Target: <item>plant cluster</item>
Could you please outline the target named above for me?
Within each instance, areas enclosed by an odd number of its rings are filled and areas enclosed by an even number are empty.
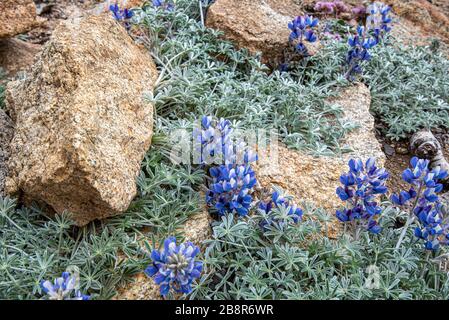
[[[130,10],[126,8],[122,9],[120,9],[120,5],[116,2],[115,4],[110,4],[109,9],[113,16],[115,20],[121,22],[125,27],[128,31],[131,27],[130,20],[134,15],[133,11]]]
[[[45,279],[58,277],[70,266],[75,266],[79,271],[80,291],[94,299],[108,299],[116,295],[118,287],[133,279],[132,276],[144,268],[146,263],[146,252],[138,244],[144,239],[150,239],[155,245],[170,235],[183,236],[181,232],[183,224],[189,216],[197,213],[201,210],[202,202],[198,192],[200,183],[204,180],[204,174],[202,170],[186,166],[173,167],[164,151],[170,147],[160,138],[161,134],[168,124],[162,125],[157,122],[152,146],[142,164],[141,172],[138,178],[138,195],[126,213],[116,217],[90,224],[81,228],[74,226],[69,214],[47,217],[42,209],[36,206],[19,208],[15,200],[7,198],[0,198],[0,299],[37,299],[46,294],[40,284]]]
[[[375,201],[376,195],[385,194],[388,190],[386,186],[386,181],[389,175],[384,168],[377,168],[375,162],[375,158],[369,158],[364,165],[360,159],[355,160],[351,159],[348,164],[350,171],[341,175],[340,180],[343,186],[337,188],[336,192],[341,200],[347,202],[350,206],[336,212],[336,216],[340,221],[350,224],[355,239],[358,239],[361,230],[365,229],[373,233],[379,233],[381,230],[376,219],[382,211],[379,202]]]
[[[319,19],[314,18],[311,16],[305,15],[307,16],[300,16],[296,17],[293,21],[288,24],[288,28],[292,31],[289,36],[289,41],[294,47],[297,53],[305,57],[309,55],[308,50],[304,43],[305,41],[311,43],[316,42],[317,38],[314,32],[314,30],[317,26],[319,22]]]
[[[261,228],[267,228],[272,225],[275,224],[282,228],[282,227],[286,225],[286,221],[289,217],[293,223],[298,223],[301,219],[303,215],[303,210],[298,207],[294,204],[290,204],[290,199],[284,196],[281,191],[275,189],[268,201],[260,201],[258,205],[258,210],[264,215],[264,219],[260,223]],[[284,213],[284,216],[278,217],[278,212]],[[279,211],[273,210],[275,209],[279,209]]]
[[[365,27],[359,26],[356,34],[348,39],[348,43],[350,48],[347,54],[346,62],[348,66],[348,70],[345,76],[348,80],[352,81],[355,80],[355,76],[362,73],[361,63],[365,61],[369,61],[371,57],[369,50],[378,44],[378,42],[375,37],[371,37],[368,33]]]
[[[255,175],[255,173],[249,165],[222,165],[218,167],[212,167],[210,170],[210,175],[212,180],[209,184],[209,188],[206,195],[206,202],[210,205],[217,211],[219,215],[224,215],[228,213],[236,213],[240,216],[246,216],[250,210],[253,199],[251,195],[252,190],[257,181]]]
[[[160,286],[160,292],[162,296],[166,296],[171,288],[178,293],[191,293],[191,284],[195,279],[200,277],[202,269],[202,262],[196,260],[195,258],[200,251],[199,247],[196,246],[189,242],[177,246],[175,237],[169,237],[164,242],[163,248],[160,250],[153,250],[151,254],[152,264],[145,269],[145,273],[150,277],[154,277],[155,283]]]
[[[396,140],[407,138],[411,134],[423,128],[429,129],[438,127],[449,128],[449,75],[446,71],[449,67],[449,61],[444,53],[437,50],[433,51],[429,46],[412,46],[393,40],[398,44],[394,46],[378,46],[374,49],[370,63],[366,65],[364,79],[370,88],[372,100],[371,110],[384,126],[380,128],[387,137]]]
[[[350,12],[350,8],[343,1],[339,0],[335,0],[331,1],[319,1],[315,4],[314,9],[315,12],[319,12],[328,15],[333,15],[337,18],[339,17],[341,13],[345,13]]]
[[[439,182],[449,174],[438,167],[431,170],[429,167],[429,161],[415,157],[410,160],[411,168],[407,168],[402,175],[403,180],[412,186],[408,191],[403,190],[398,194],[392,195],[391,199],[396,205],[403,206],[412,200],[413,204],[410,208],[410,213],[397,244],[395,248],[399,248],[410,224],[414,221],[416,216],[420,225],[415,228],[415,236],[421,239],[425,240],[425,248],[429,250],[438,250],[441,244],[447,245],[449,238],[449,227],[447,219],[443,214],[442,207],[437,194],[443,190],[443,185]]]
[[[161,8],[165,10],[171,11],[174,10],[174,4],[169,1],[161,0],[153,0],[152,2],[153,6],[157,8]]]
[[[165,136],[174,129],[191,127],[202,114],[209,114],[231,120],[236,127],[278,129],[282,140],[290,147],[305,149],[319,155],[341,152],[338,141],[352,126],[341,119],[341,108],[325,101],[347,83],[340,74],[347,47],[345,43],[331,40],[316,54],[287,74],[269,73],[258,59],[220,39],[220,33],[203,27],[198,3],[187,0],[177,0],[174,10],[161,10],[157,5],[134,10],[135,16],[129,23],[135,23],[147,33],[135,35],[137,40],[147,45],[160,71],[155,95],[146,97],[155,104],[157,116],[152,146],[144,160],[138,180],[138,195],[125,214],[81,228],[72,225],[69,214],[49,218],[38,207],[22,208],[9,198],[0,199],[0,299],[31,299],[58,292],[64,282],[66,289],[71,287],[70,277],[41,287],[42,280],[58,277],[69,265],[80,269],[80,291],[94,298],[110,298],[116,294],[116,289],[147,265],[148,252],[139,246],[143,239],[150,239],[153,255],[147,273],[157,278],[163,294],[172,289],[189,294],[187,298],[222,299],[449,299],[449,282],[446,272],[435,263],[445,251],[446,221],[438,201],[431,202],[439,187],[435,175],[425,181],[432,209],[427,212],[428,203],[415,217],[418,229],[413,233],[396,225],[407,214],[387,201],[380,202],[385,174],[371,162],[364,165],[355,160],[342,180],[343,186],[339,193],[351,205],[339,214],[343,218],[353,216],[348,210],[361,206],[360,218],[349,222],[382,234],[357,232],[357,236],[344,233],[335,240],[329,234],[330,214],[304,204],[302,211],[278,190],[258,202],[242,197],[229,197],[249,188],[255,180],[252,170],[244,164],[209,168],[215,203],[220,203],[220,196],[227,195],[221,203],[232,211],[214,223],[213,236],[206,244],[202,270],[198,260],[198,248],[188,243],[177,245],[173,236],[182,239],[182,225],[189,216],[201,210],[200,186],[205,178],[203,158],[200,166],[173,166],[166,157],[170,149]],[[426,48],[399,46],[376,46],[370,51],[371,63],[366,65],[365,80],[372,92],[372,110],[385,124],[388,137],[399,138],[421,127],[448,126],[448,103],[447,58]],[[219,121],[203,117],[200,139],[200,150],[227,152],[215,131]],[[392,201],[409,203],[427,195],[416,190],[400,194]],[[378,270],[379,282],[374,286],[368,285],[371,276],[365,270]],[[427,254],[417,236],[426,239]],[[245,208],[252,213],[236,219]],[[159,245],[167,236],[168,249]],[[406,244],[395,249],[399,238]],[[83,297],[75,292],[71,297]]]
[[[61,276],[55,279],[53,283],[47,280],[41,282],[41,286],[43,293],[45,293],[47,300],[89,300],[90,297],[81,293],[81,291],[76,289],[78,279],[73,275],[68,272],[63,272]]]
[[[387,33],[391,31],[391,24],[393,20],[389,15],[391,11],[391,7],[379,2],[375,2],[368,6],[367,10],[368,16],[366,21],[366,25],[369,30],[373,30],[377,41],[379,42],[381,38],[383,38]]]
[[[308,150],[318,154],[329,154],[340,152],[339,141],[351,127],[342,118],[341,109],[325,100],[336,92],[337,86],[345,80],[341,77],[331,78],[338,72],[341,62],[327,59],[334,54],[327,47],[316,57],[328,63],[319,63],[301,72],[299,77],[276,73],[267,74],[267,69],[257,57],[252,56],[245,50],[236,50],[231,43],[220,38],[221,33],[215,30],[204,28],[200,22],[198,6],[183,0],[177,2],[175,11],[156,10],[150,6],[135,10],[140,30],[148,30],[146,35],[139,35],[136,40],[146,43],[160,69],[160,78],[155,96],[151,97],[156,107],[158,116],[169,119],[180,119],[193,123],[204,114],[229,119],[239,128],[278,129],[281,139],[291,147]]]
[[[379,221],[383,230],[382,236],[365,232],[357,241],[344,233],[336,239],[330,239],[326,233],[331,217],[323,211],[306,206],[302,223],[293,223],[279,207],[273,209],[279,219],[288,218],[285,224],[274,223],[264,229],[259,226],[265,217],[260,211],[243,219],[236,219],[231,215],[223,216],[222,221],[213,226],[213,238],[206,242],[207,247],[204,252],[204,272],[198,283],[193,286],[193,290],[188,298],[193,299],[346,299],[447,299],[449,295],[449,281],[445,270],[439,268],[438,261],[427,260],[421,246],[413,243],[399,250],[393,250],[398,234],[394,224],[398,214],[389,203],[383,203],[383,218]]]

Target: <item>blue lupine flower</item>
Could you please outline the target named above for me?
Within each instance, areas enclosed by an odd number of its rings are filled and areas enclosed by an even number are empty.
[[[408,191],[401,191],[399,194],[399,195],[394,194],[391,196],[391,200],[394,204],[401,205],[401,206],[408,202],[410,200],[416,197],[416,191],[412,188]]]
[[[194,159],[195,163],[205,165],[214,163],[217,164],[247,164],[257,160],[257,155],[248,147],[244,141],[239,142],[234,144],[231,136],[233,132],[230,121],[225,119],[216,120],[209,116],[203,116],[201,120],[201,128],[196,128],[193,130],[194,142],[194,148],[195,154]]]
[[[114,18],[118,21],[123,20],[127,20],[133,17],[134,13],[132,11],[125,8],[124,10],[120,9],[118,3],[114,3],[116,4],[110,5],[109,9],[113,14]]]
[[[405,234],[407,227],[416,216],[420,227],[415,228],[415,236],[426,241],[425,246],[427,250],[437,250],[440,244],[447,244],[447,232],[448,226],[443,223],[443,219],[441,211],[441,205],[437,194],[443,190],[443,185],[439,182],[446,177],[448,173],[438,167],[431,169],[429,167],[429,160],[421,159],[414,157],[410,160],[411,167],[404,170],[402,174],[403,180],[412,185],[409,191],[401,191],[399,195],[393,194],[391,197],[392,202],[400,206],[407,204],[410,200],[414,199],[414,206],[411,208],[409,217],[400,237],[397,246],[399,247]]]
[[[281,63],[279,66],[279,68],[278,68],[281,73],[286,72],[288,72],[289,68],[289,64],[284,62],[285,63]]]
[[[150,277],[154,277],[155,283],[160,286],[160,292],[162,296],[166,296],[171,289],[179,293],[189,294],[192,290],[191,285],[194,280],[200,277],[202,270],[202,262],[194,260],[200,251],[200,248],[189,242],[184,243],[178,246],[175,237],[169,237],[164,242],[162,250],[153,250],[151,254],[152,264],[145,269],[145,274]]]
[[[381,212],[381,208],[375,200],[375,196],[387,193],[386,181],[389,175],[385,169],[376,167],[374,158],[369,158],[365,164],[359,159],[352,159],[348,161],[349,171],[340,176],[340,181],[343,185],[337,188],[336,193],[342,201],[348,202],[350,206],[336,212],[336,217],[342,222],[347,223],[351,223],[355,229],[362,227],[373,233],[380,233],[380,228],[377,223],[376,218]]]
[[[158,8],[162,8],[168,11],[173,11],[174,7],[174,4],[167,1],[161,0],[153,0],[152,2],[154,7]]]
[[[120,10],[118,3],[114,3],[116,4],[110,5],[109,9],[112,13],[115,19],[116,20],[123,23],[124,27],[129,31],[131,28],[131,24],[129,23],[129,19],[131,19],[134,15],[133,11],[129,10],[126,8],[122,10],[121,8]]]
[[[272,223],[283,224],[286,222],[274,215],[272,210],[275,208],[284,208],[289,219],[294,223],[298,223],[301,219],[303,215],[303,211],[294,204],[290,204],[289,200],[282,196],[279,191],[274,191],[271,196],[271,199],[268,201],[261,201],[258,206],[260,210],[266,214],[265,219],[261,221],[260,226],[263,228],[265,228]]]
[[[91,296],[81,294],[81,292],[75,288],[76,286],[76,277],[69,274],[69,272],[63,272],[61,277],[55,279],[53,283],[47,280],[41,282],[40,286],[43,291],[46,295],[45,299],[52,300],[89,300]]]
[[[214,207],[220,216],[225,215],[223,214],[236,212],[240,216],[246,216],[251,208],[252,200],[251,192],[256,183],[255,173],[249,165],[223,165],[210,168],[210,175],[212,180],[209,184],[209,188],[206,195],[206,201],[208,205]]]
[[[369,50],[378,44],[378,40],[374,37],[369,37],[366,30],[363,26],[358,26],[356,34],[348,39],[348,43],[350,48],[347,54],[346,61],[348,66],[348,70],[346,74],[346,78],[351,81],[354,80],[356,75],[362,73],[361,63],[364,61],[368,61],[371,59],[371,55],[369,54]]]
[[[368,15],[366,23],[368,29],[373,30],[375,38],[378,42],[387,32],[391,31],[391,27],[392,19],[389,15],[391,11],[391,7],[388,6],[382,3],[372,3],[367,10]]]
[[[438,204],[423,206],[425,205],[418,206],[415,212],[417,216],[420,223],[420,227],[416,227],[414,232],[415,236],[425,241],[425,248],[428,250],[438,250],[441,245],[449,245],[449,226],[445,220],[443,216],[441,208],[442,206],[439,202]]]
[[[312,43],[316,41],[317,37],[314,33],[314,28],[319,24],[319,19],[307,15],[305,16],[300,16],[296,17],[293,21],[288,24],[288,27],[291,31],[289,38],[289,42],[295,46],[296,51],[300,54],[304,56],[308,56],[308,52],[304,42],[305,41]]]

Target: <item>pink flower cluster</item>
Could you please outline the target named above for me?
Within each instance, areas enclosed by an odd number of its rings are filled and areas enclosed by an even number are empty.
[[[326,14],[333,14],[335,13],[337,15],[344,12],[348,12],[351,10],[350,9],[343,1],[339,0],[335,0],[330,2],[324,1],[320,1],[315,4],[314,10],[317,12],[322,12]]]

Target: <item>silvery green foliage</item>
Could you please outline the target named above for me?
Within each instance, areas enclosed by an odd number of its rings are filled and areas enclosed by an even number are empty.
[[[342,78],[325,81],[339,69],[340,61],[332,56],[325,50],[320,56],[323,63],[297,77],[277,72],[270,74],[268,69],[260,63],[259,59],[250,55],[244,50],[238,51],[229,43],[220,38],[220,32],[204,28],[198,20],[199,10],[191,1],[181,0],[176,2],[175,11],[156,10],[150,5],[136,12],[136,20],[147,34],[136,38],[148,45],[160,69],[161,74],[154,99],[159,116],[174,119],[184,119],[193,121],[203,114],[213,115],[239,122],[241,128],[277,128],[285,142],[292,147],[308,149],[318,153],[331,153],[338,149],[340,139],[350,127],[341,120],[341,110],[337,106],[327,103],[325,99],[333,94],[337,84],[344,82]]]
[[[400,43],[394,45],[384,46],[377,46],[373,51],[372,60],[366,66],[365,79],[370,88],[372,96],[371,110],[385,125],[384,133],[389,137],[397,140],[406,137],[422,128],[449,127],[449,72],[449,61],[446,54],[428,47],[410,46]]]
[[[347,235],[340,235],[337,240],[327,237],[327,226],[332,218],[323,211],[308,207],[303,222],[273,225],[268,230],[259,227],[263,216],[260,212],[245,219],[236,219],[230,214],[214,226],[212,239],[208,241],[204,256],[204,274],[190,296],[191,299],[432,299],[447,299],[449,295],[449,281],[446,272],[439,271],[439,264],[431,261],[426,262],[425,253],[421,244],[416,242],[411,231],[407,235],[405,244],[398,252],[393,249],[399,234],[399,229],[395,229],[395,218],[399,215],[388,203],[384,203],[385,208],[381,221],[383,231],[381,235],[365,233],[359,240],[355,241]],[[286,217],[281,208],[277,209],[279,217]]]
[[[163,154],[165,142],[160,140],[160,130],[157,129],[152,148],[143,161],[141,174],[138,179],[138,195],[126,213],[110,219],[92,223],[82,228],[75,227],[67,214],[50,218],[44,216],[42,211],[36,207],[17,207],[16,201],[8,198],[0,198],[0,299],[34,299],[44,296],[39,284],[43,280],[58,277],[69,266],[76,266],[80,271],[81,292],[91,295],[93,299],[108,299],[115,295],[118,286],[131,279],[131,275],[140,272],[146,264],[146,252],[143,252],[138,243],[144,236],[151,239],[153,243],[161,242],[167,235],[179,235],[183,224],[190,214],[199,212],[202,201],[198,192],[191,187],[203,180],[203,172],[187,167],[173,167]]]

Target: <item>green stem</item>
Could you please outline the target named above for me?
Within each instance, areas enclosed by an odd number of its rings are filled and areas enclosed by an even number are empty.
[[[405,236],[408,229],[408,228],[413,221],[415,217],[414,216],[414,209],[415,209],[421,194],[423,186],[421,185],[417,193],[416,198],[413,205],[411,209],[410,208],[409,216],[405,225],[403,228],[403,229],[396,245],[395,249],[399,249],[400,246]]]
[[[428,250],[426,254],[425,263],[425,264],[421,272],[420,278],[423,278],[425,273],[427,269],[428,261],[429,263],[429,258],[431,254],[431,250]]]
[[[405,226],[404,226],[397,243],[395,247],[395,249],[399,249],[402,242],[410,225],[414,219],[413,212],[408,218],[406,222]]]

